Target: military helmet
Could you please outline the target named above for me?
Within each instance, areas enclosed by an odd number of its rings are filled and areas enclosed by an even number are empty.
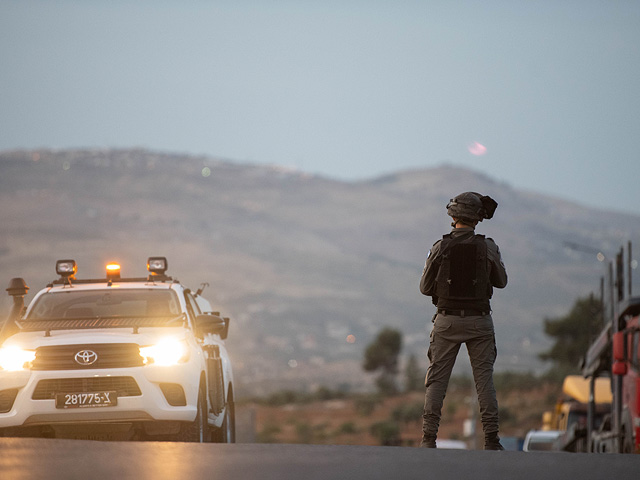
[[[484,219],[488,219],[492,218],[498,204],[491,197],[482,195],[476,192],[464,192],[451,199],[446,207],[448,215],[454,218],[459,219],[467,223],[473,223],[480,222]]]

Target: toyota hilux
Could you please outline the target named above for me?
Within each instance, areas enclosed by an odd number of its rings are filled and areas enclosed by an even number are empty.
[[[235,422],[232,367],[225,345],[230,319],[222,316],[201,295],[206,284],[194,292],[167,274],[167,258],[151,256],[147,262],[148,275],[137,278],[120,277],[120,265],[108,264],[105,277],[96,279],[76,279],[78,266],[74,260],[59,260],[56,265],[57,278],[35,295],[27,307],[24,302],[28,287],[22,278],[13,278],[7,290],[13,298],[13,307],[0,332],[0,436],[34,436],[107,440],[158,440],[231,443],[235,441]]]

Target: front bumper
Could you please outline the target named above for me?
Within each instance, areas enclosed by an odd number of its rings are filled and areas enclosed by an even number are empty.
[[[194,421],[197,413],[197,401],[201,370],[195,362],[191,361],[184,364],[168,367],[151,365],[140,367],[85,370],[0,372],[0,428],[54,424],[153,421]],[[119,385],[123,377],[128,385],[137,385],[138,390],[114,387],[124,395],[118,395],[117,405],[61,409],[56,407],[55,393],[78,393],[101,389],[101,385]],[[41,381],[53,386],[43,391]],[[77,392],[70,392],[69,388],[75,389],[82,388]],[[60,388],[67,391],[55,391]]]

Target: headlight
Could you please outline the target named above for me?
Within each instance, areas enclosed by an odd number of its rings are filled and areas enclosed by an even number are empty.
[[[140,347],[140,355],[144,358],[145,364],[153,364],[161,366],[170,366],[186,362],[189,357],[189,350],[185,341],[181,341],[171,337],[167,337],[162,339],[155,345]]]
[[[29,369],[31,363],[35,358],[35,351],[24,350],[16,346],[7,346],[9,347],[0,348],[0,369],[8,371],[19,371],[25,369]]]

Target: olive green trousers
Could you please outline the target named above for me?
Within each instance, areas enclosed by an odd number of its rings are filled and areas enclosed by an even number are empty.
[[[437,313],[431,334],[428,355],[430,361],[425,382],[426,389],[423,419],[423,438],[435,439],[439,427],[442,406],[453,367],[461,345],[466,344],[472,368],[480,409],[481,419],[485,437],[498,434],[498,407],[493,378],[493,369],[497,354],[493,321],[491,315],[462,317]]]

